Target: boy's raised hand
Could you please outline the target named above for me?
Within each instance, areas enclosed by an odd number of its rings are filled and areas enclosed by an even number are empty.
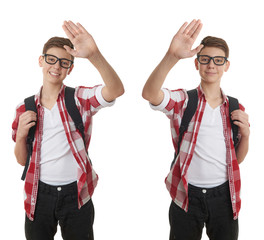
[[[68,53],[75,57],[86,58],[90,58],[94,53],[98,51],[98,48],[93,38],[80,23],[75,24],[71,21],[64,21],[63,28],[67,36],[73,44],[75,49],[71,49],[70,47],[66,46],[64,46]]]
[[[203,46],[204,45],[200,45],[194,49],[192,49],[192,47],[195,41],[201,30],[202,26],[202,24],[200,20],[193,20],[187,27],[187,22],[184,23],[176,34],[173,38],[171,44],[169,48],[169,52],[175,56],[178,60],[180,59],[192,57],[200,51]]]

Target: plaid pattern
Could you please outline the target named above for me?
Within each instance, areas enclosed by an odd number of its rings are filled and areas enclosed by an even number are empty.
[[[98,176],[93,169],[90,163],[89,157],[87,153],[91,137],[92,129],[92,117],[96,112],[103,107],[114,105],[114,101],[109,103],[104,100],[101,94],[102,86],[88,87],[77,87],[75,93],[75,98],[76,104],[82,116],[85,129],[85,139],[86,144],[84,145],[81,134],[75,127],[74,123],[67,111],[64,100],[64,95],[65,85],[62,85],[57,101],[57,103],[67,138],[72,152],[78,164],[77,178],[78,196],[79,208],[89,201],[97,184]],[[24,194],[25,198],[24,203],[25,210],[27,215],[30,220],[34,221],[34,215],[37,198],[38,186],[40,170],[40,162],[41,140],[43,132],[43,124],[44,110],[40,103],[40,92],[35,96],[35,100],[38,112],[38,119],[34,142],[33,143],[33,152],[25,181]],[[23,102],[17,106],[16,111],[15,118],[12,125],[12,137],[15,142],[16,140],[16,134],[20,115],[25,112],[25,106]]]
[[[188,184],[187,173],[194,151],[201,122],[206,104],[206,100],[200,85],[197,89],[198,93],[198,103],[197,110],[189,125],[187,132],[184,134],[179,153],[175,162],[171,170],[165,180],[166,186],[174,202],[179,206],[186,211],[188,211]],[[224,99],[224,103],[221,105],[220,110],[222,119],[227,152],[226,157],[231,199],[234,219],[237,219],[241,207],[240,190],[241,186],[239,166],[237,160],[232,138],[232,132],[229,114],[229,104],[228,99],[224,93],[222,92]],[[170,119],[173,144],[176,152],[178,148],[178,143],[179,129],[184,112],[187,106],[188,100],[187,91],[182,89],[171,91],[167,89],[162,89],[164,93],[164,101],[158,106],[150,106],[155,110],[159,110],[166,114],[169,119]],[[244,111],[244,107],[240,104],[240,109]]]

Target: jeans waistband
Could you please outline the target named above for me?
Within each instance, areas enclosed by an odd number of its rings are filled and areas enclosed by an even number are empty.
[[[227,180],[226,182],[216,187],[210,188],[205,188],[197,187],[193,185],[189,184],[188,187],[189,196],[190,195],[195,194],[195,195],[199,194],[200,195],[205,195],[206,193],[206,196],[215,196],[223,194],[228,194],[229,192],[229,183]]]
[[[44,192],[52,194],[56,194],[60,193],[65,194],[73,194],[77,193],[77,182],[75,182],[65,185],[61,185],[55,186],[47,184],[43,182],[39,181],[39,190],[40,192]]]

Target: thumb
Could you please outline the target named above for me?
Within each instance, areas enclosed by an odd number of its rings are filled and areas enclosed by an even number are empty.
[[[201,50],[204,46],[205,45],[200,44],[202,45],[200,45],[194,49],[192,50],[191,51],[191,55],[193,56],[200,52]]]
[[[77,55],[76,54],[76,50],[73,49],[66,45],[64,45],[64,49],[70,54],[73,56]]]

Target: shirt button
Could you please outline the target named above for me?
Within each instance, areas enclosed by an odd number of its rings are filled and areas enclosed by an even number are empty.
[[[207,191],[208,190],[204,189],[201,191],[205,194]]]
[[[61,187],[59,187],[58,186],[57,191],[61,191]]]

